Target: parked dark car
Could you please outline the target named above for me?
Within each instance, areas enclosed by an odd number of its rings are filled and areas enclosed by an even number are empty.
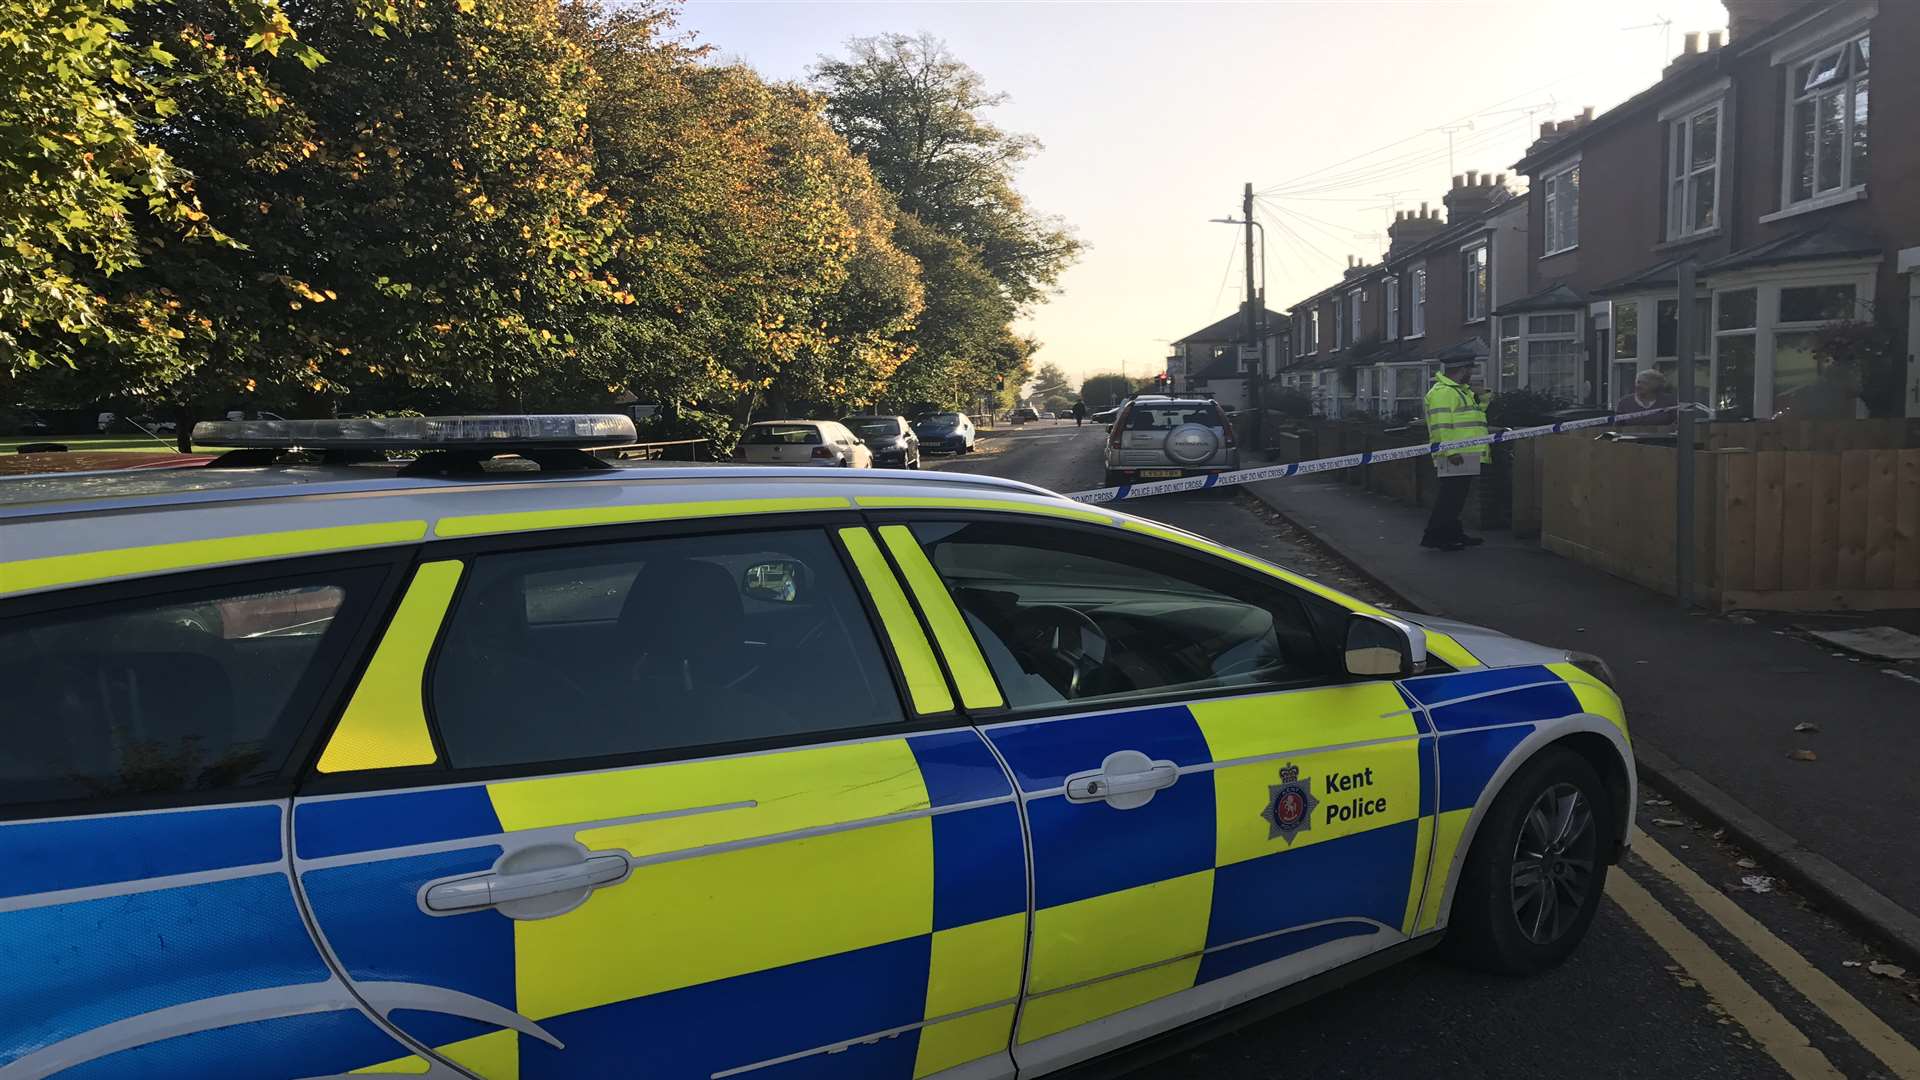
[[[933,413],[913,423],[913,430],[919,438],[922,450],[934,452],[971,453],[975,448],[976,433],[972,421],[963,413],[949,411]]]
[[[897,415],[853,415],[842,418],[841,423],[855,433],[873,453],[875,467],[918,469],[921,464],[920,440],[905,418]]]

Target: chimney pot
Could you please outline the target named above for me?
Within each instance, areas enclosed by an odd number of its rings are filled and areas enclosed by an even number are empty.
[[[1698,54],[1701,36],[1699,32],[1695,31],[1693,32],[1687,32],[1684,36],[1684,40],[1685,44],[1684,49],[1685,53],[1689,55]]]
[[[1716,51],[1722,47],[1723,37],[1721,31],[1712,31],[1707,36],[1707,51],[1711,52]]]
[[[1429,215],[1429,202],[1423,201],[1420,206],[1420,214],[1423,218]]]
[[[1498,174],[1496,180],[1496,186],[1503,187],[1507,186],[1507,174],[1503,172]]]
[[[1465,184],[1465,178],[1464,174],[1456,174],[1452,179],[1452,188],[1457,189],[1462,188]]]
[[[1469,170],[1467,173],[1467,186],[1472,187],[1476,187],[1480,186],[1480,175],[1477,170]]]
[[[1541,123],[1540,128],[1540,138],[1548,138],[1555,134],[1555,129],[1556,125],[1551,121],[1546,121]]]
[[[1593,106],[1586,106],[1583,110],[1580,117],[1582,122],[1589,122],[1593,119],[1595,110]]]

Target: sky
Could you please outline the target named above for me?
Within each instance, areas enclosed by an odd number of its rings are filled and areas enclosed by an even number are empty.
[[[1036,210],[1063,218],[1089,247],[1022,327],[1042,342],[1034,362],[1054,362],[1074,376],[1123,370],[1135,376],[1161,371],[1169,342],[1235,312],[1244,291],[1239,229],[1208,220],[1238,214],[1245,181],[1262,193],[1255,213],[1272,245],[1265,258],[1269,306],[1281,311],[1338,279],[1349,255],[1378,260],[1393,210],[1439,204],[1454,172],[1508,172],[1546,120],[1571,117],[1590,104],[1601,112],[1655,81],[1688,32],[1723,29],[1727,15],[1718,0],[1270,0],[1266,2],[778,2],[774,0],[688,0],[679,24],[726,59],[746,62],[769,79],[803,79],[808,66],[857,35],[932,32],[1009,100],[988,115],[1000,127],[1037,136],[1044,148],[1022,167],[1017,186]]]

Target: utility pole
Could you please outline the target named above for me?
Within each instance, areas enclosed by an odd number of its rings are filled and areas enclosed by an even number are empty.
[[[1262,394],[1264,375],[1264,346],[1259,332],[1264,321],[1264,295],[1255,291],[1254,262],[1254,196],[1251,182],[1246,182],[1243,194],[1243,213],[1245,245],[1245,294],[1247,298],[1244,321],[1244,337],[1254,354],[1252,367],[1248,374],[1249,398],[1254,420],[1252,433],[1255,447],[1261,447]]]
[[[1677,267],[1676,320],[1677,397],[1679,406],[1676,415],[1676,481],[1675,564],[1677,597],[1683,610],[1693,604],[1694,553],[1694,496],[1695,482],[1694,403],[1696,391],[1695,353],[1697,336],[1705,331],[1695,323],[1696,263],[1690,257]]]

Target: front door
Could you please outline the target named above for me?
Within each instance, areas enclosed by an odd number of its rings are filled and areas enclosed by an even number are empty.
[[[1353,682],[1338,673],[1332,642],[1348,616],[1333,604],[1166,543],[1116,536],[1116,530],[983,518],[919,522],[882,528],[900,560],[927,559],[946,592],[919,591],[930,610],[946,604],[969,629],[1012,714],[982,727],[1015,775],[1029,824],[1034,865],[1033,937],[1015,1053],[1022,1068],[1051,1068],[1086,1058],[1404,940],[1418,930],[1432,835],[1434,746],[1421,718],[1391,681]]]
[[[322,934],[361,994],[413,1040],[482,1077],[924,1076],[971,1063],[977,1076],[1010,1075],[1007,1051],[1026,930],[1025,861],[1017,811],[1006,776],[977,732],[924,716],[953,709],[946,681],[890,575],[863,597],[855,574],[884,565],[865,530],[797,527],[685,535],[635,534],[600,544],[551,537],[429,552],[322,757],[315,793],[297,800],[294,832],[298,878]]]

